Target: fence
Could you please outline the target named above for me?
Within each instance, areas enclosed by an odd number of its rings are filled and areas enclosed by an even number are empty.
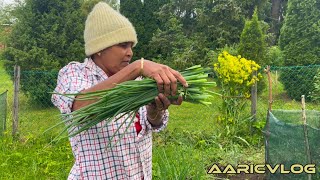
[[[7,111],[7,91],[6,91],[0,94],[0,137],[1,135],[6,129],[6,125]]]
[[[309,66],[301,66],[279,67],[270,67],[271,75],[272,101],[272,108],[275,109],[293,110],[301,109],[301,95],[305,95],[307,102],[305,107],[309,110],[320,110],[319,102],[313,102],[310,95],[314,88],[314,84],[315,82],[314,77],[319,70],[320,69],[320,65],[311,65]],[[263,74],[263,85],[259,84],[258,87],[258,93],[257,116],[257,120],[265,121],[269,103],[268,80],[267,75],[263,72],[260,73]]]
[[[4,70],[0,70],[0,92],[7,91],[7,107],[6,105],[7,112],[6,121],[7,131],[12,131],[12,135],[20,134],[27,135],[36,134],[40,134],[46,130],[50,126],[60,121],[59,111],[52,104],[50,100],[51,96],[50,92],[54,90],[56,83],[57,75],[56,71],[48,72],[50,71],[30,71],[20,70],[19,74],[13,70],[8,72]]]
[[[49,92],[53,91],[56,85],[57,71],[26,71],[21,68],[20,77],[20,86],[17,97],[19,101],[18,105],[19,109],[18,115],[19,119],[19,125],[20,133],[33,133],[26,127],[32,123],[32,125],[41,127],[41,123],[53,123],[59,121],[60,119],[58,110],[52,104],[50,100],[51,96]],[[314,66],[276,67],[271,67],[271,72],[273,100],[272,108],[279,109],[300,109],[300,99],[295,98],[296,94],[300,96],[304,94],[308,100],[309,94],[312,90],[314,81],[313,77],[320,68],[319,64]],[[14,112],[13,108],[14,104],[14,70],[12,67],[12,71],[8,72],[0,69],[0,93],[8,90],[7,94],[8,98],[7,115],[7,127],[11,129]],[[265,121],[269,103],[267,77],[265,74],[262,81],[265,81],[264,85],[258,85],[258,93],[257,116],[257,121]],[[311,102],[307,102],[307,110],[320,110],[320,106],[316,103]]]
[[[320,147],[318,142],[320,130],[320,110],[318,103],[310,101],[314,99],[310,95],[320,96],[318,89],[316,94],[314,95],[315,87],[320,85],[317,76],[320,66],[316,65],[313,66],[278,67],[273,67],[273,73],[271,86],[275,88],[273,92],[276,102],[275,107],[270,106],[269,109],[273,111],[268,111],[267,120],[264,130],[265,146],[265,157],[266,163],[271,165],[272,167],[283,166],[283,170],[267,174],[267,179],[304,179],[308,180],[320,178],[320,173],[317,169],[320,163],[319,155]],[[316,168],[314,174],[308,174],[312,168],[302,170],[298,168],[310,166]],[[305,95],[306,95],[308,102],[306,111]],[[282,172],[281,171],[286,171],[290,170],[291,172],[295,171],[295,173]],[[301,104],[298,100],[302,100]],[[268,104],[274,103],[273,101]]]
[[[320,150],[319,136],[320,132],[320,111],[305,111],[305,124],[303,121],[302,110],[274,110],[268,114],[268,125],[265,130],[266,144],[266,162],[274,167],[278,165],[283,165],[286,171],[291,170],[295,165],[294,171],[301,173],[282,173],[278,172],[268,175],[268,179],[293,179],[304,180],[319,179],[320,177],[318,170],[316,170],[314,174],[308,174],[301,170],[301,166],[316,164],[315,168],[319,166],[320,162],[319,154]]]

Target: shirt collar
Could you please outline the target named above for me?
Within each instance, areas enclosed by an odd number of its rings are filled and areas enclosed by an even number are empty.
[[[92,73],[92,74],[102,78],[103,79],[107,79],[108,77],[106,73],[98,66],[97,66],[91,58],[86,58],[84,62],[86,68],[88,68]]]

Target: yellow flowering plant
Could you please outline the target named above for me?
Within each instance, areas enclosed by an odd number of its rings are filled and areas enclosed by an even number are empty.
[[[231,134],[235,135],[239,128],[240,124],[244,123],[244,121],[239,122],[242,119],[248,119],[243,117],[244,109],[247,102],[250,97],[250,90],[253,85],[258,81],[262,74],[258,74],[258,76],[252,75],[261,68],[259,65],[253,61],[240,56],[234,56],[225,51],[218,55],[218,61],[214,65],[214,70],[218,79],[218,83],[219,83],[221,87],[221,91],[223,102],[221,109],[222,114],[218,117],[218,121],[222,122],[224,126],[227,130],[227,134]]]
[[[258,64],[251,60],[247,60],[239,55],[238,56],[234,56],[225,51],[218,55],[218,63],[214,63],[214,69],[217,74],[218,78],[219,79],[223,89],[227,94],[225,95],[232,96],[243,96],[249,99],[250,95],[250,90],[251,86],[255,84],[260,78],[252,75],[253,72],[261,68]]]

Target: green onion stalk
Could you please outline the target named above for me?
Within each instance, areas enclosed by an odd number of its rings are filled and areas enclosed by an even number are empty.
[[[141,80],[134,80],[128,81],[118,84],[113,88],[109,89],[86,93],[70,94],[60,94],[65,96],[74,96],[81,95],[81,98],[77,98],[77,100],[97,100],[96,102],[65,115],[65,116],[61,122],[50,128],[51,129],[61,124],[65,124],[65,127],[58,136],[59,137],[65,132],[69,130],[69,137],[72,137],[80,133],[89,129],[100,122],[105,120],[107,124],[114,120],[118,120],[128,114],[130,118],[130,123],[132,123],[134,119],[134,115],[138,112],[139,108],[154,101],[154,98],[159,94],[156,81],[150,78],[145,78]],[[210,68],[204,68],[199,65],[197,65],[186,69],[179,73],[184,77],[188,84],[187,89],[180,83],[178,81],[177,88],[178,95],[167,97],[170,99],[175,99],[182,95],[184,101],[194,103],[200,103],[207,106],[211,105],[210,98],[213,94],[218,94],[208,89],[217,85],[216,83],[207,81],[208,75]],[[115,133],[116,134],[124,123],[125,120]],[[59,93],[53,92],[58,95]]]

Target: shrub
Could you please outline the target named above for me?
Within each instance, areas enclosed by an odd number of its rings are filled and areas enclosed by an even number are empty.
[[[281,50],[278,46],[271,46],[273,47],[269,47],[266,54],[266,62],[270,62],[269,63],[268,65],[275,66],[282,66],[284,65],[284,61],[283,54]]]
[[[319,25],[320,13],[319,9],[320,5],[320,1],[316,0],[307,0],[303,1],[297,0],[288,1],[288,7],[286,13],[284,24],[281,30],[279,44],[284,56],[284,66],[307,66],[320,63],[320,48],[319,44],[320,40]],[[313,85],[312,81],[316,72],[312,67],[304,68],[297,67],[292,69],[287,73],[283,73],[281,79],[290,98],[297,100],[301,98],[301,95],[306,95],[312,91]],[[310,100],[309,96],[306,100]]]
[[[85,19],[80,0],[75,1],[69,0],[65,1],[51,0],[27,0],[15,8],[15,14],[17,19],[12,27],[12,31],[8,38],[8,48],[4,51],[5,65],[7,71],[12,73],[14,64],[21,66],[21,89],[25,94],[29,95],[31,101],[35,104],[43,103],[50,104],[50,96],[49,92],[53,90],[56,77],[49,73],[42,73],[40,76],[39,72],[47,72],[56,71],[71,61],[77,61],[81,60],[85,57],[83,45],[83,32]],[[33,71],[33,73],[22,74],[26,71],[30,72]]]
[[[226,135],[238,135],[244,133],[249,125],[245,120],[248,120],[249,117],[244,116],[244,111],[249,97],[250,99],[250,90],[252,86],[259,80],[260,77],[252,76],[253,72],[258,70],[261,67],[253,61],[245,59],[240,56],[233,56],[225,51],[219,55],[218,59],[218,63],[214,63],[214,69],[218,76],[218,80],[222,90],[222,96],[223,102],[222,106],[220,110],[221,114],[218,118],[218,121],[221,122],[223,127],[227,129]]]
[[[319,102],[320,100],[320,69],[318,69],[318,71],[314,77],[314,79],[313,88],[314,88],[310,96],[311,98],[311,100]]]
[[[313,77],[316,75],[318,67],[314,66],[297,66],[293,67],[288,67],[282,70],[280,77],[280,81],[284,84],[285,89],[287,92],[288,96],[295,100],[300,101],[301,99],[301,95],[305,95],[306,97],[306,101],[310,101],[311,99],[310,94],[313,90]]]

